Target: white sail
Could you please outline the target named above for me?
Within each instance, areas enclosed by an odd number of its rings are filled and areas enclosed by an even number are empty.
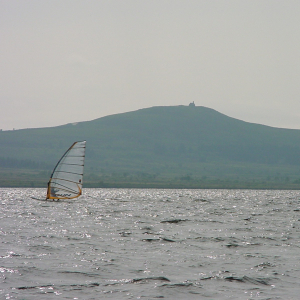
[[[47,199],[71,199],[79,197],[82,193],[82,188],[83,174],[85,154],[86,141],[82,141],[78,142],[75,142],[65,153],[59,161],[53,171],[48,182]]]

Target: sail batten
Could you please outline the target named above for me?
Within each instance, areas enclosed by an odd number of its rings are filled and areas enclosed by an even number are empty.
[[[79,166],[83,166],[83,163],[82,165],[80,164],[76,164],[64,163],[64,165],[72,165]]]
[[[85,154],[85,149],[86,141],[81,141],[79,142],[75,142],[65,153],[61,158],[55,167],[51,175],[48,183],[47,198],[50,199],[73,199],[79,197],[82,193],[82,187],[83,173]]]
[[[78,175],[82,175],[84,174],[73,173],[75,172],[62,171],[58,171],[58,173],[65,173]],[[58,178],[57,178],[55,179],[60,179]]]

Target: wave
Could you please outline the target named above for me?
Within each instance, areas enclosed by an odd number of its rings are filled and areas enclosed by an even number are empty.
[[[186,219],[172,219],[170,220],[166,220],[159,222],[162,223],[173,223],[178,224],[179,223],[189,221]]]

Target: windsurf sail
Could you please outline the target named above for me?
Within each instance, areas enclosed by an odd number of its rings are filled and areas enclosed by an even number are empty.
[[[74,143],[65,153],[58,162],[53,171],[50,177],[48,184],[47,195],[47,199],[59,200],[62,199],[73,199],[79,197],[82,193],[82,188],[83,174],[85,154],[86,145],[86,141],[79,141]]]

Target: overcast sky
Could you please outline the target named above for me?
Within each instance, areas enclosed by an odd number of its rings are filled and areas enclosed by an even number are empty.
[[[0,130],[55,126],[74,122],[91,120],[104,116],[155,106],[187,105],[194,100],[197,106],[206,106],[232,117],[251,122],[280,127],[300,129],[300,1],[282,0],[142,0],[42,0],[0,0]]]

